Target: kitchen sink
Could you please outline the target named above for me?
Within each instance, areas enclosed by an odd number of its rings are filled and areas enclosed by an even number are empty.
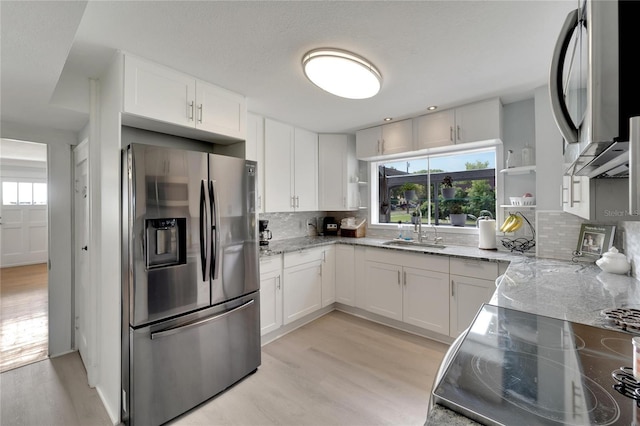
[[[405,240],[396,239],[384,242],[382,245],[392,246],[407,247],[416,247],[437,248],[444,248],[447,246],[431,242],[422,242],[415,240]]]

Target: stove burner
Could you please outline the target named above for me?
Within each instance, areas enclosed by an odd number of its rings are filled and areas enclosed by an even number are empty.
[[[601,341],[602,346],[612,352],[625,358],[633,356],[633,347],[630,339],[614,338],[602,338]]]
[[[613,385],[614,389],[624,396],[640,401],[640,384],[634,377],[632,368],[623,366],[611,373],[612,377],[617,383]],[[640,402],[636,404],[640,407]]]
[[[640,332],[640,310],[632,308],[615,308],[613,309],[608,309],[601,311],[604,316],[611,320],[624,331]]]
[[[501,361],[496,364],[495,353],[489,350],[473,356],[471,364],[475,375],[489,391],[510,404],[545,419],[566,424],[583,424],[586,417],[592,425],[611,425],[620,419],[620,407],[611,394],[598,383],[567,365],[542,356],[528,353],[506,351]],[[544,371],[547,377],[573,377],[573,396],[580,399],[581,412],[583,419],[572,423],[568,420],[573,415],[563,399],[548,397],[544,391],[543,377],[539,376],[538,371]]]

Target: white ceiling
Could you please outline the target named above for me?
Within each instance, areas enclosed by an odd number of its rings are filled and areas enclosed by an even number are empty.
[[[441,109],[500,95],[505,103],[532,97],[532,89],[546,84],[551,54],[559,28],[577,0],[486,1],[112,1],[0,1],[1,26],[1,60],[2,121],[77,131],[88,121],[88,77],[98,77],[117,49],[128,51],[247,96],[248,110],[318,132],[347,132],[381,123],[384,117],[404,118],[423,114],[428,105],[439,105]],[[305,79],[300,64],[303,54],[313,48],[330,46],[350,50],[371,60],[383,74],[382,91],[369,100],[344,100],[321,91]]]

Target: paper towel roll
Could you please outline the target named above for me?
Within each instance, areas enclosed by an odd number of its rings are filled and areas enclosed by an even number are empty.
[[[479,249],[497,249],[496,240],[496,221],[493,219],[478,220],[479,232]]]

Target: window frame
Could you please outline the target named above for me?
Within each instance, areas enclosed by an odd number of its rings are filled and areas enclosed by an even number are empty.
[[[495,140],[477,142],[427,149],[419,151],[407,152],[401,155],[387,156],[368,162],[369,188],[368,200],[369,206],[368,218],[369,228],[381,230],[394,230],[398,227],[395,223],[379,223],[379,197],[378,174],[378,164],[383,163],[409,161],[422,157],[462,154],[471,151],[493,148],[495,153],[495,169],[491,172],[495,173],[495,219],[499,223],[503,220],[504,214],[502,207],[503,201],[504,175],[500,172],[503,168],[503,147],[502,140]],[[468,226],[463,227],[446,224],[438,224],[438,228],[446,232],[457,233],[477,233],[477,228]],[[463,173],[467,171],[449,172],[447,174]],[[431,184],[430,178],[427,184]],[[427,214],[431,216],[431,210]]]

